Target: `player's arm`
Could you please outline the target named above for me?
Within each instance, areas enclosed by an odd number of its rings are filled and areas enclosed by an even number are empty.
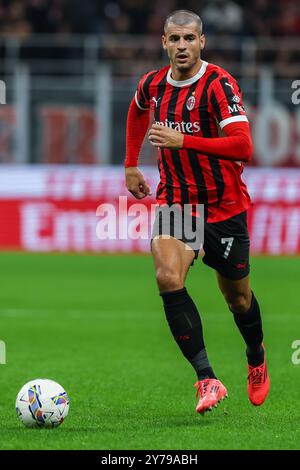
[[[251,158],[253,151],[253,147],[250,129],[248,122],[233,122],[223,126],[224,137],[212,138],[206,138],[187,135],[184,135],[183,144],[183,148],[191,149],[222,159],[248,162]]]
[[[148,129],[150,113],[149,109],[141,109],[134,98],[129,107],[127,119],[126,132],[126,154],[124,166],[125,166],[125,173],[126,187],[137,199],[141,199],[151,194],[151,191],[138,167],[137,169],[139,155],[145,135]]]
[[[234,122],[222,127],[226,137],[211,138],[207,138],[183,134],[171,128],[160,125],[153,124],[149,132],[149,139],[153,146],[157,147],[175,149],[191,149],[221,159],[241,161],[249,161],[252,155],[252,141],[248,122]]]

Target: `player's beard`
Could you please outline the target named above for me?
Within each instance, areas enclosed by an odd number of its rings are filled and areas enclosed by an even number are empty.
[[[176,64],[176,68],[181,72],[188,71],[193,67],[193,64]]]
[[[188,60],[184,63],[178,63],[175,58],[173,65],[181,72],[186,72],[190,70],[194,67],[197,62],[197,59],[192,60]]]

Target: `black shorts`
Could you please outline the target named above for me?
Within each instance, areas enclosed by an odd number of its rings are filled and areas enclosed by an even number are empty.
[[[220,222],[210,223],[204,220],[204,241],[203,246],[204,254],[202,261],[207,265],[214,269],[223,276],[231,280],[239,280],[247,276],[250,272],[249,255],[250,244],[247,223],[247,210],[239,214]],[[171,218],[170,230],[158,228],[158,217],[156,217],[154,224],[154,229],[153,233],[161,235],[169,235],[174,236],[174,220]],[[183,236],[178,238],[175,234],[175,238],[177,238],[193,248],[195,255],[197,259],[201,246],[195,250],[195,245],[191,245],[190,241]]]

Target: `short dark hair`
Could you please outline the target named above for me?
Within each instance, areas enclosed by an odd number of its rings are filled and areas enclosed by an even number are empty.
[[[166,19],[164,25],[164,32],[166,33],[167,28],[170,23],[172,23],[181,26],[192,23],[196,23],[198,28],[199,33],[201,36],[202,32],[202,21],[200,17],[195,13],[189,10],[185,10],[184,9],[180,10],[176,10],[169,14]]]

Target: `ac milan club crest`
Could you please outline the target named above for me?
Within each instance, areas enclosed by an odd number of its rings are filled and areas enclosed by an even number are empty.
[[[193,96],[193,95],[189,97],[186,103],[186,106],[189,111],[190,111],[194,108],[195,104],[196,101],[195,96]]]

